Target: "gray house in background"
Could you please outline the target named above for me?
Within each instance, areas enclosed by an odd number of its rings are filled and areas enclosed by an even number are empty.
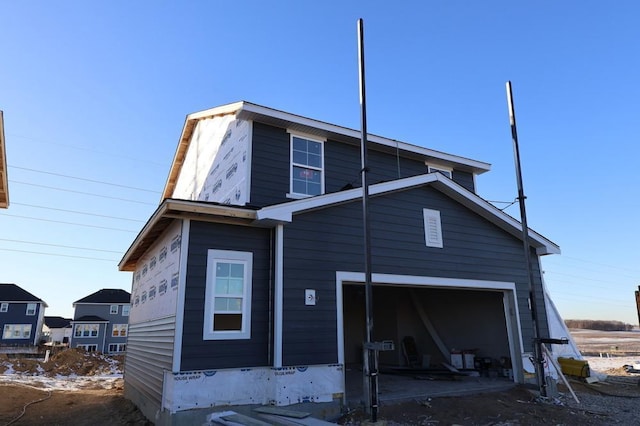
[[[111,354],[125,353],[128,331],[128,326],[130,310],[130,293],[121,289],[102,289],[73,303],[74,311],[74,318],[71,322],[72,330],[70,347],[82,348],[88,351],[96,351]]]
[[[212,407],[263,404],[283,406],[302,403],[324,408],[327,415],[349,397],[346,368],[360,369],[365,331],[364,271],[360,171],[360,133],[354,130],[243,101],[187,115],[160,205],[120,261],[120,270],[133,272],[132,302],[125,368],[125,392],[155,424],[202,423]],[[454,361],[455,349],[474,349],[475,356],[508,360],[513,364],[513,381],[524,381],[523,364],[532,350],[533,326],[529,310],[528,275],[524,262],[521,224],[476,194],[476,179],[491,168],[487,163],[377,136],[368,135],[374,331],[373,340],[394,340],[395,350],[380,353],[381,365],[407,367],[400,343],[409,335],[421,353],[430,355],[432,365]],[[559,253],[559,246],[529,229],[535,279],[542,289],[539,256]],[[536,294],[541,337],[549,334],[542,292]]]
[[[35,351],[42,335],[42,329],[45,309],[47,305],[43,300],[37,297],[15,284],[9,283],[0,283],[0,327],[2,331],[2,337],[0,341],[0,352],[12,351],[14,347],[23,351],[28,347]]]

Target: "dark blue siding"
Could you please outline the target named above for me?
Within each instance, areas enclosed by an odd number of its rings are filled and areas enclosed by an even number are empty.
[[[290,155],[289,136],[285,129],[278,128],[255,122],[253,122],[252,150],[250,203],[257,206],[262,206],[289,201],[285,196],[289,191],[289,159]]]
[[[270,347],[269,342],[271,334],[270,319],[272,272],[272,256],[271,236],[272,230],[268,229],[200,222],[192,221],[190,228],[184,316],[181,367],[181,371],[209,369],[250,367],[270,365]],[[203,340],[204,302],[205,298],[207,253],[209,249],[243,251],[253,253],[252,309],[251,318],[251,338],[243,340]]]
[[[425,187],[372,198],[370,203],[372,236],[372,272],[377,273],[516,282],[525,350],[529,350],[532,336],[531,318],[528,309],[528,277],[524,262],[522,242],[433,188]],[[284,312],[283,361],[287,365],[337,362],[336,351],[335,270],[363,272],[362,225],[361,202],[353,202],[295,216],[293,222],[285,226],[284,281],[285,291]],[[441,212],[444,245],[442,249],[425,246],[422,208],[436,209]],[[319,303],[311,307],[303,305],[304,288],[316,289]],[[534,266],[535,280],[541,280],[537,259]],[[540,312],[543,331],[548,329],[544,312]],[[544,307],[539,293],[539,306]]]
[[[9,303],[7,312],[0,312],[0,340],[0,344],[13,345],[33,345],[37,336],[41,330],[37,330],[38,320],[43,308],[41,302],[7,302]],[[4,324],[21,325],[31,324],[31,334],[29,339],[3,339]],[[26,315],[26,310],[29,303],[36,303],[36,310],[35,315]]]
[[[251,186],[251,205],[264,206],[290,201],[286,196],[289,191],[289,178],[290,136],[287,130],[253,122]],[[325,155],[325,193],[339,192],[348,185],[355,187],[361,186],[361,165],[359,141],[354,140],[350,143],[327,140],[324,145]],[[371,144],[368,154],[368,183],[373,184],[427,173],[428,169],[423,160],[400,155],[391,148],[385,147],[382,151],[379,146]],[[466,172],[454,170],[453,180],[469,190],[474,191],[473,174]]]

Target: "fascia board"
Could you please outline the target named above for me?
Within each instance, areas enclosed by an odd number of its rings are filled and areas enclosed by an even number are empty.
[[[152,215],[135,239],[117,266],[122,271],[132,255],[140,244],[147,238],[149,234],[161,219],[171,217],[174,213],[199,214],[251,221],[256,219],[256,211],[231,206],[211,205],[192,201],[184,200],[166,199],[162,203]],[[183,216],[182,220],[188,216]]]
[[[235,113],[242,109],[245,102],[241,101],[189,114],[187,115],[180,135],[178,147],[176,149],[162,195],[163,199],[170,197],[181,169],[187,151],[191,141],[191,135],[198,121],[207,118]]]
[[[262,208],[256,212],[257,220],[269,220],[283,222],[291,222],[293,214],[295,214],[355,200],[362,197],[362,188],[356,188],[348,190],[312,197],[267,207]],[[432,182],[437,179],[436,173],[431,173],[377,184],[369,186],[369,194],[373,196],[380,194],[408,188],[421,185]]]
[[[258,105],[247,102],[244,102],[241,110],[246,113],[273,118],[284,122],[293,123],[302,126],[320,130],[328,133],[332,133],[346,136],[351,138],[360,139],[362,135],[360,131],[313,119]],[[477,173],[483,173],[490,170],[491,166],[489,163],[479,161],[438,151],[383,137],[371,134],[367,134],[367,141],[394,148],[415,153],[430,157],[467,166],[473,169]]]
[[[522,226],[521,222],[508,215],[490,203],[470,191],[466,190],[453,181],[442,176],[438,176],[437,182],[432,186],[469,208],[476,213],[505,230],[511,234],[521,239],[522,237]],[[560,248],[555,244],[538,233],[529,228],[529,237],[534,243],[538,255],[555,254],[560,254]]]
[[[511,234],[518,238],[522,238],[522,224],[518,221],[500,210],[485,200],[439,173],[431,173],[377,184],[369,186],[369,194],[373,196],[400,190],[405,190],[412,187],[430,184],[435,188]],[[362,197],[362,188],[355,188],[350,190],[299,200],[263,208],[256,212],[258,220],[269,220],[281,222],[291,222],[293,215],[299,213],[355,200]],[[539,255],[554,254],[560,254],[560,247],[529,228],[529,237]]]

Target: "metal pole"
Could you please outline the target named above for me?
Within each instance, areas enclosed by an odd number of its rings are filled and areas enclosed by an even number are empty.
[[[538,316],[537,304],[534,280],[530,254],[530,247],[525,202],[526,197],[524,193],[522,178],[518,140],[514,107],[511,82],[507,81],[506,85],[510,124],[513,143],[516,174],[518,190],[518,198],[520,209],[522,228],[524,252],[528,275],[529,298],[533,328],[533,332],[535,359],[534,363],[539,390],[541,396],[547,397],[546,381],[544,375],[544,356],[541,342],[540,341],[540,326]],[[540,293],[544,299],[544,292],[540,288]]]
[[[363,19],[358,19],[359,83],[361,114],[361,175],[363,194],[362,198],[364,245],[364,252],[366,321],[366,351],[368,363],[365,363],[363,371],[368,385],[369,403],[372,423],[377,421],[378,401],[377,365],[375,361],[375,351],[371,348],[373,324],[372,301],[370,225],[368,204],[369,192],[367,177],[368,168],[367,161],[367,133],[365,79],[364,44],[364,28]]]

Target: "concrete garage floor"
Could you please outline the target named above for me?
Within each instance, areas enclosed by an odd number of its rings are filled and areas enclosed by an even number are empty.
[[[403,374],[393,374],[383,373],[379,375],[378,385],[379,389],[378,397],[381,406],[387,403],[395,403],[414,400],[423,400],[427,398],[466,395],[478,393],[500,391],[509,389],[515,386],[514,380],[504,377],[484,377],[461,375],[449,375],[442,371],[432,372],[423,370],[414,372],[403,372]],[[347,368],[345,378],[346,382],[347,406],[352,409],[367,403],[364,396],[363,375],[361,368]]]

